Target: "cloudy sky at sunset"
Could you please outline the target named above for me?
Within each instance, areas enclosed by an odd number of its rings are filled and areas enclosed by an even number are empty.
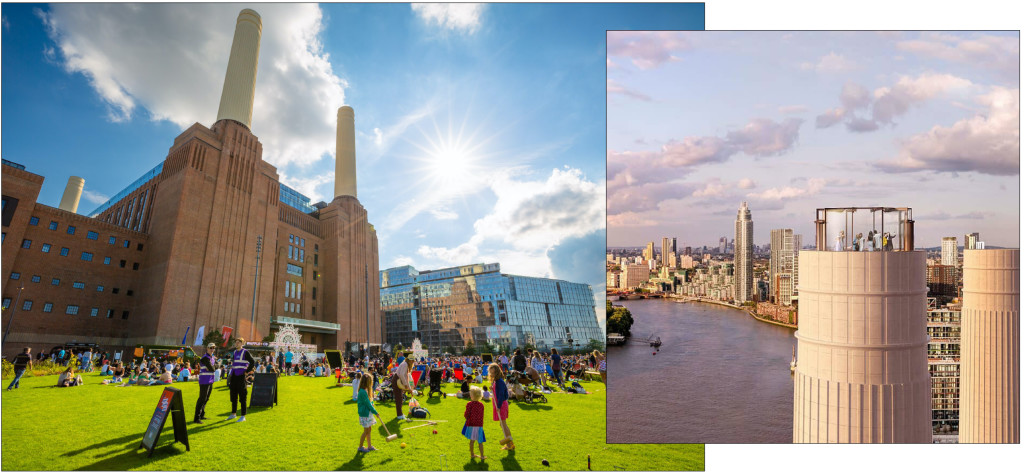
[[[918,247],[938,247],[942,236],[960,236],[976,230],[989,245],[1016,247],[1019,237],[1019,35],[1012,32],[608,32],[608,240],[610,246],[638,246],[668,236],[678,236],[681,245],[715,245],[720,236],[733,237],[737,207],[746,200],[753,214],[756,244],[767,244],[771,229],[788,227],[812,239],[815,208],[849,206],[906,206],[914,209]]]

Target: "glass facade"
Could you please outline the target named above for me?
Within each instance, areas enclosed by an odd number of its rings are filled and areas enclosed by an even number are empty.
[[[310,204],[310,199],[297,191],[283,184],[280,184],[279,197],[280,201],[307,214],[316,211],[316,208]]]
[[[416,337],[430,352],[460,351],[468,345],[480,345],[485,342],[504,347],[522,347],[527,344],[545,350],[551,347],[569,349],[571,338],[573,346],[583,346],[593,339],[603,341],[604,335],[597,323],[593,293],[590,285],[551,279],[501,274],[499,264],[477,264],[430,271],[420,272],[408,265],[380,271],[381,303],[385,318],[386,341],[408,347]]]
[[[92,211],[88,216],[95,217],[102,213],[115,204],[161,173],[162,172],[163,162],[161,162],[125,188],[120,192],[112,197],[107,201]]]

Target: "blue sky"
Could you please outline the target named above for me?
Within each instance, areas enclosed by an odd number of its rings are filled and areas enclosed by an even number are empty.
[[[358,194],[379,234],[381,268],[410,264],[422,270],[478,262],[499,262],[505,272],[591,283],[599,296],[604,292],[605,198],[605,30],[610,29],[703,29],[703,5],[385,4],[72,4],[30,5],[5,3],[2,7],[2,155],[47,178],[38,201],[55,206],[70,174],[84,177],[86,184],[79,211],[86,214],[164,159],[174,137],[194,122],[210,126],[214,122],[236,16],[242,8],[251,7],[262,15],[263,29],[252,129],[264,145],[264,159],[277,166],[283,182],[316,200],[331,201],[336,108],[347,104],[355,108]]]
[[[609,32],[608,85],[608,241],[610,246],[636,246],[676,235],[683,246],[714,245],[720,236],[733,237],[736,213],[742,201],[748,201],[754,220],[755,244],[767,244],[771,229],[790,228],[804,235],[804,244],[812,241],[815,208],[850,206],[905,206],[914,208],[917,247],[938,247],[943,236],[959,236],[976,231],[987,244],[1015,248],[1020,240],[1019,221],[1019,36],[1017,32],[780,32]]]

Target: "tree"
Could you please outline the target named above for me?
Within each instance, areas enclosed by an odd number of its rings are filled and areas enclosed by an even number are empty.
[[[633,323],[633,319],[628,309],[621,307],[613,307],[609,301],[607,301],[606,308],[609,310],[606,325],[606,329],[607,333],[617,333],[626,336],[630,336],[630,329]]]
[[[264,342],[269,343],[274,341],[275,340],[275,336],[274,334],[270,334],[264,337],[263,336],[262,342]]]
[[[601,341],[596,339],[590,339],[588,343],[584,348],[587,353],[594,351],[599,351],[603,352],[605,348],[605,344]]]
[[[471,340],[466,342],[465,347],[462,353],[464,357],[465,356],[472,356],[476,355],[476,350],[475,343]]]
[[[451,355],[455,355],[456,351],[453,346],[449,345],[448,345],[444,347],[443,352]]]
[[[203,346],[205,347],[212,343],[219,347],[223,345],[224,341],[223,335],[217,330],[213,330],[206,334],[203,339]]]

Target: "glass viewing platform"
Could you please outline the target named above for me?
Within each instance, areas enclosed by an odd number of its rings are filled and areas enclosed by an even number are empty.
[[[847,208],[819,208],[816,212],[816,251],[914,251],[914,225],[911,208],[875,207],[849,207]]]

